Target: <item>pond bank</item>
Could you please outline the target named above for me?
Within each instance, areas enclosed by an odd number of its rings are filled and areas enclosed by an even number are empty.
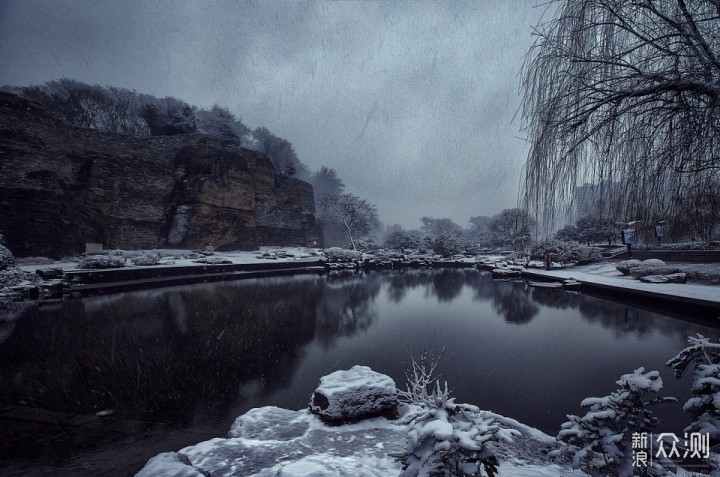
[[[720,287],[700,284],[643,283],[616,270],[614,263],[602,263],[548,270],[536,269],[524,269],[520,275],[526,278],[561,282],[570,279],[581,282],[581,291],[601,296],[631,300],[644,306],[680,315],[691,314],[703,320],[720,318]]]

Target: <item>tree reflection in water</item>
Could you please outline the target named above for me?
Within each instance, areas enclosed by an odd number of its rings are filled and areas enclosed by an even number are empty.
[[[351,274],[334,278],[329,276],[322,290],[322,297],[317,305],[315,314],[317,337],[324,347],[330,347],[336,339],[342,336],[350,336],[359,331],[365,331],[377,320],[377,312],[374,300],[381,290],[382,277],[378,275]]]

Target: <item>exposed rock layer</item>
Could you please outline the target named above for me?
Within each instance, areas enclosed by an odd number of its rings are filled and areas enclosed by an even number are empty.
[[[262,154],[241,148],[222,138],[197,134],[138,138],[76,127],[63,122],[39,104],[11,94],[0,93],[0,232],[5,235],[10,249],[17,255],[38,255],[57,256],[84,251],[87,242],[103,243],[104,247],[129,249],[162,247],[199,248],[210,244],[219,249],[251,249],[260,244],[311,245],[319,241],[319,230],[314,219],[313,191],[310,185],[302,181],[277,175],[270,161]]]

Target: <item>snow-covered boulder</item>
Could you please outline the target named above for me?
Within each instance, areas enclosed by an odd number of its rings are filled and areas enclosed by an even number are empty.
[[[665,275],[665,278],[671,283],[686,283],[687,281],[687,277],[685,273],[672,273],[674,274],[669,274]]]
[[[15,260],[12,254],[9,249],[2,245],[0,245],[0,270],[4,270],[8,269],[15,268]]]
[[[648,275],[640,276],[639,279],[640,281],[648,283],[686,283],[687,279],[685,273],[672,273],[665,275],[660,274],[652,275]]]
[[[639,266],[632,268],[629,274],[635,278],[638,278],[650,275],[666,275],[678,273],[681,270],[677,267],[664,265],[647,265],[644,263]]]
[[[193,262],[198,263],[208,264],[215,265],[227,264],[231,264],[234,263],[230,260],[225,258],[217,257],[203,257],[205,258],[200,258],[196,260],[193,260]]]
[[[268,477],[290,476],[295,477],[311,476],[316,477],[378,477],[397,476],[402,468],[394,456],[403,452],[407,430],[402,420],[389,421],[382,418],[340,426],[327,426],[316,416],[306,410],[294,411],[268,406],[251,410],[236,419],[227,438],[216,438],[173,452],[161,454],[149,460],[136,477],[176,476],[181,477],[194,477],[202,475],[211,475],[215,477],[247,476]]]
[[[374,371],[368,367],[357,365],[348,370],[337,371],[321,378],[320,384],[311,397],[310,406],[310,411],[318,416],[325,422],[331,424],[340,424],[359,421],[364,419],[381,416],[392,419],[398,416],[398,403],[396,386],[394,380],[388,376]]]

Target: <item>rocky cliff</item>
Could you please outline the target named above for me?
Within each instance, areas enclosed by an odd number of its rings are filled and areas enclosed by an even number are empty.
[[[319,229],[314,219],[313,191],[310,185],[302,181],[277,175],[269,160],[262,154],[241,148],[221,138],[196,134],[138,138],[76,127],[63,122],[38,104],[15,95],[0,92],[0,233],[4,234],[9,248],[17,255],[59,256],[84,251],[86,243],[102,243],[104,247],[129,249],[165,247],[200,248],[210,244],[219,249],[251,249],[261,245],[311,245],[319,241]]]

